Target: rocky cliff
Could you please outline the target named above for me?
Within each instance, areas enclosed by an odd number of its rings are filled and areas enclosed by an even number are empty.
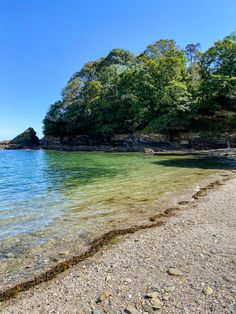
[[[46,149],[76,151],[102,151],[133,152],[145,151],[145,149],[151,149],[155,151],[183,149],[197,149],[195,150],[212,149],[227,148],[230,143],[230,147],[236,147],[236,136],[234,137],[223,136],[220,138],[207,137],[203,138],[199,134],[187,133],[175,135],[171,140],[164,136],[159,134],[152,134],[146,135],[142,134],[138,135],[136,134],[132,135],[128,134],[119,134],[112,136],[90,136],[84,135],[59,137],[47,136],[41,141],[42,148]]]

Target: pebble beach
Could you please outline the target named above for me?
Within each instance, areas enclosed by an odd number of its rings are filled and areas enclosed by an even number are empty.
[[[178,213],[171,217],[167,218],[163,225],[150,229],[137,231],[133,234],[119,237],[92,257],[71,268],[50,281],[38,285],[10,300],[0,304],[0,313],[57,313],[100,314],[107,313],[111,314],[126,313],[134,314],[143,313],[200,313],[214,313],[219,314],[236,312],[236,198],[235,190],[236,186],[236,179],[232,178],[223,184],[208,191],[206,195],[187,204],[180,205],[181,209]]]

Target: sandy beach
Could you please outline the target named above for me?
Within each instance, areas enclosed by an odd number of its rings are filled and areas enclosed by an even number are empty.
[[[181,205],[182,210],[174,216],[167,218],[163,225],[151,229],[141,230],[133,234],[117,238],[107,247],[92,257],[75,266],[48,282],[36,286],[28,291],[21,293],[15,298],[0,304],[0,313],[91,313],[98,314],[107,313],[111,314],[126,313],[134,314],[143,313],[220,313],[236,313],[236,212],[236,179],[233,178],[223,184],[208,191],[206,195],[186,205]]]

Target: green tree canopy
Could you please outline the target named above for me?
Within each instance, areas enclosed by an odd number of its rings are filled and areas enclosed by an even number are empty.
[[[174,132],[187,131],[196,126],[200,117],[217,117],[222,110],[230,113],[226,116],[232,116],[232,112],[236,112],[236,35],[233,33],[218,41],[204,53],[200,53],[200,44],[190,44],[183,50],[177,46],[175,40],[160,40],[150,45],[138,56],[126,50],[118,48],[111,50],[106,56],[87,63],[78,71],[74,73],[62,91],[62,98],[50,106],[44,120],[44,134],[62,137],[66,135],[91,134],[110,134],[127,132],[131,133],[138,132],[151,132],[164,133],[171,136]]]

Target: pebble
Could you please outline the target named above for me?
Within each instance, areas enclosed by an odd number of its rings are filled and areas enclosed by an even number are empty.
[[[15,256],[15,254],[11,253],[6,253],[5,257],[8,258],[14,258]]]
[[[111,295],[112,297],[112,295],[111,291],[107,290],[106,290],[98,297],[97,302],[101,302],[106,299],[110,297]]]
[[[125,309],[125,310],[126,313],[131,314],[140,314],[140,313],[137,309],[130,305]]]
[[[151,306],[144,304],[142,307],[145,313],[146,312],[150,314],[154,314],[155,312]]]
[[[162,290],[158,287],[151,287],[151,290],[155,292],[160,292]]]
[[[175,306],[176,308],[181,309],[182,307],[182,306],[181,302],[178,302]]]
[[[69,249],[68,251],[63,251],[58,254],[62,255],[69,255],[70,253]]]
[[[211,287],[207,287],[203,289],[202,292],[207,296],[211,295],[213,293],[213,289]]]
[[[168,269],[167,272],[169,275],[176,276],[182,276],[182,272],[176,268],[171,267],[171,268]]]
[[[162,308],[164,304],[163,303],[160,299],[156,298],[152,298],[150,301],[151,304],[154,309],[160,309]]]
[[[168,301],[169,299],[169,297],[165,295],[163,296],[162,297],[163,302],[164,301]]]
[[[92,314],[102,314],[102,312],[101,311],[97,309],[93,309],[92,312]]]
[[[106,283],[107,282],[111,280],[111,276],[109,274],[105,279]]]
[[[167,292],[173,292],[175,290],[174,286],[169,286],[171,287],[166,287],[165,290]]]
[[[124,282],[128,283],[132,283],[132,279],[130,278],[126,278],[125,277]]]
[[[156,292],[147,292],[146,295],[147,298],[158,298],[159,294]]]

